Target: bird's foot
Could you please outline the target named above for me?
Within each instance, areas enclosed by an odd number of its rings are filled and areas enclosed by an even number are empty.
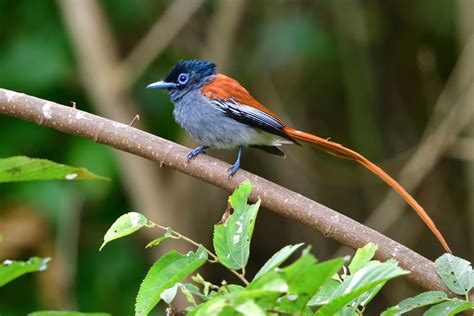
[[[200,146],[194,149],[187,155],[188,163],[198,155],[202,153],[205,153],[205,149],[209,148],[209,146]]]
[[[240,169],[240,162],[238,161],[236,162],[228,169],[229,173],[228,174],[228,178],[232,178],[235,173]]]

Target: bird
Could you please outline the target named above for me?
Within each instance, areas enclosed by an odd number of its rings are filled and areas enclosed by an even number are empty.
[[[193,59],[179,61],[171,69],[165,79],[150,84],[145,88],[167,90],[171,101],[174,105],[173,114],[176,121],[195,140],[201,145],[188,153],[187,158],[189,162],[209,148],[214,149],[237,149],[237,159],[228,170],[228,176],[232,177],[240,168],[242,152],[245,147],[253,147],[278,156],[284,157],[284,152],[279,148],[285,144],[296,144],[307,143],[332,155],[345,159],[354,160],[376,175],[398,193],[412,208],[432,232],[446,251],[452,253],[445,239],[423,207],[395,180],[379,167],[359,153],[340,144],[324,138],[289,127],[274,113],[253,97],[237,80],[216,71],[216,65],[213,61]]]

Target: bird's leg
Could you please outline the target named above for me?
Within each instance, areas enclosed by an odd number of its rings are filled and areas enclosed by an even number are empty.
[[[238,149],[238,151],[237,158],[234,164],[228,169],[229,171],[228,177],[230,178],[238,171],[240,167],[240,163],[241,155],[243,147],[241,144]]]
[[[193,159],[198,155],[204,152],[205,150],[206,149],[210,147],[208,146],[199,146],[194,149],[187,155],[188,161],[188,162]]]

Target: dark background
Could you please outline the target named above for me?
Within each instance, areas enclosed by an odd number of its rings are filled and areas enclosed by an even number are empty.
[[[196,145],[172,119],[172,106],[165,92],[144,90],[146,84],[162,79],[173,64],[184,58],[205,58],[217,61],[219,71],[237,78],[260,101],[279,114],[291,126],[337,141],[362,153],[405,184],[432,216],[456,255],[472,260],[474,251],[474,131],[470,117],[473,107],[470,59],[474,60],[471,37],[474,1],[429,0],[407,1],[222,1],[213,0],[150,1],[113,0],[103,1],[24,1],[0,0],[0,87],[67,104],[126,123],[140,113],[139,127],[155,134],[192,147]],[[43,158],[82,167],[110,178],[111,182],[41,182],[0,184],[0,233],[5,238],[0,247],[0,259],[24,259],[35,255],[54,258],[47,271],[25,276],[0,289],[0,314],[22,315],[37,309],[72,309],[109,312],[118,315],[132,315],[135,296],[148,268],[159,255],[172,248],[191,250],[186,243],[170,241],[153,249],[143,250],[145,243],[162,232],[148,231],[114,242],[98,253],[104,232],[120,214],[136,210],[206,245],[210,245],[212,229],[224,210],[228,193],[189,177],[95,143],[8,117],[0,117],[0,157],[19,155]],[[241,167],[320,202],[378,230],[433,260],[442,254],[442,248],[416,215],[398,198],[386,197],[390,190],[380,180],[352,162],[337,159],[311,148],[286,147],[287,158],[283,160],[256,150],[245,150]],[[256,223],[248,272],[251,276],[278,249],[290,243],[304,242],[313,246],[313,253],[321,260],[354,253],[304,226],[262,209]],[[402,279],[389,283],[366,313],[371,315],[422,290]],[[230,273],[214,265],[206,265],[201,272],[208,280],[238,282]],[[236,152],[208,151],[212,155],[232,163]]]

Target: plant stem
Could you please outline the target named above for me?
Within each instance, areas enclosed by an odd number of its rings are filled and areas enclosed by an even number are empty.
[[[208,255],[212,258],[212,260],[208,260],[212,263],[219,263],[225,267],[219,260],[217,256],[211,251],[203,245],[177,232],[173,230],[173,235],[175,235],[178,239],[182,239],[190,243],[198,248],[200,247],[206,251]],[[249,281],[245,278],[244,274],[242,274],[234,270],[230,269],[226,267],[226,268],[238,278],[246,285],[248,285]],[[149,221],[151,227],[156,227],[166,232],[170,228],[159,224],[157,224],[151,221]],[[245,271],[244,268],[243,271]]]

